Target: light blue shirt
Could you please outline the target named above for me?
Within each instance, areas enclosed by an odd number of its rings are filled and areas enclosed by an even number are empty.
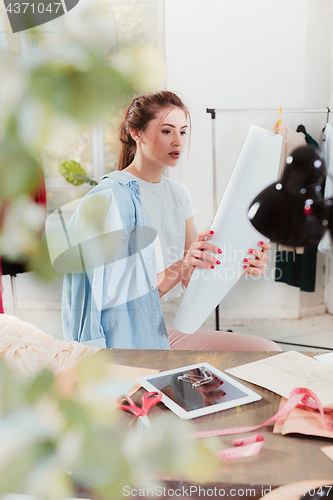
[[[63,283],[62,306],[62,318],[65,341],[75,340],[79,342],[104,348],[137,349],[170,349],[168,336],[162,313],[157,286],[156,267],[154,245],[151,241],[151,233],[148,221],[142,209],[139,184],[120,171],[116,171],[103,177],[98,185],[88,193],[78,207],[68,225],[68,232],[79,223],[84,215],[83,207],[97,195],[105,200],[110,208],[105,218],[105,228],[111,232],[122,228],[125,236],[123,243],[127,249],[127,257],[80,273],[65,274]],[[133,244],[133,235],[136,230],[140,230],[140,252]]]

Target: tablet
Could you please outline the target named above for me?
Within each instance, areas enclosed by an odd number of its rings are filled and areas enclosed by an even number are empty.
[[[214,367],[208,363],[203,362],[135,379],[148,391],[159,391],[163,393],[162,401],[166,406],[176,414],[183,419],[190,419],[260,400],[261,396],[257,394],[245,386]]]

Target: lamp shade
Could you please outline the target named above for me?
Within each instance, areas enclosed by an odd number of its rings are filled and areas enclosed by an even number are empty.
[[[262,234],[268,237],[272,241],[292,247],[318,244],[330,224],[332,207],[325,203],[321,191],[321,186],[326,173],[325,164],[320,152],[311,147],[305,146],[293,151],[286,161],[286,166],[281,180],[270,185],[262,191],[252,202],[249,208],[248,216],[253,226]]]

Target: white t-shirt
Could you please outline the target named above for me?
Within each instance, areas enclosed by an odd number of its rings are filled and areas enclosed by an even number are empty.
[[[170,266],[184,257],[185,239],[186,232],[185,221],[194,216],[195,211],[190,194],[186,186],[180,182],[163,175],[159,183],[150,183],[139,178],[130,173],[125,171],[124,173],[137,181],[140,187],[140,194],[143,210],[152,228],[156,230],[158,235],[155,241],[156,265],[157,274]],[[162,297],[164,299],[170,297],[176,297],[180,295],[183,289],[182,284],[179,283]]]

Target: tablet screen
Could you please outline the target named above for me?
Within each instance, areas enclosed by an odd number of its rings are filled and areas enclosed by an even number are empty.
[[[163,394],[162,402],[179,416],[186,419],[208,414],[259,400],[262,397],[255,393],[245,386],[219,370],[205,362],[183,367],[140,378],[136,380],[145,388],[149,391],[159,391]]]
[[[151,384],[157,388],[164,394],[186,411],[189,411],[241,398],[247,395],[246,394],[220,377],[214,375],[212,380],[206,382],[201,385],[196,386],[196,381],[200,381],[200,377],[205,380],[202,374],[205,373],[212,375],[205,367],[199,367],[192,370],[180,371],[176,373],[150,379]]]

